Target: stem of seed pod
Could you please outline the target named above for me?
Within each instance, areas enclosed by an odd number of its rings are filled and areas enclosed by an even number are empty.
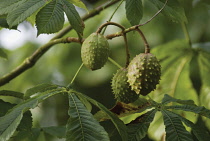
[[[82,67],[83,67],[83,63],[82,63],[75,74],[72,80],[68,86],[72,84],[73,84],[73,83],[75,79],[79,73]]]
[[[110,22],[116,12],[124,1],[125,0],[121,0],[121,1],[117,7],[112,14],[108,21],[109,22]],[[102,34],[104,34],[106,30],[107,26],[106,26],[102,32]]]
[[[108,59],[111,63],[115,65],[119,68],[121,69],[122,67],[115,61],[111,58],[109,57]]]
[[[169,0],[166,0],[162,8],[152,16],[149,20],[142,24],[136,25],[139,26],[137,27],[142,26],[152,21],[156,16],[160,14],[165,7],[168,1]]]
[[[125,27],[117,23],[113,22],[107,22],[103,24],[98,28],[99,29],[95,32],[98,33],[100,33],[104,27],[108,26],[109,25],[114,25],[122,29],[123,30],[125,30]]]
[[[130,55],[128,47],[127,36],[126,38],[126,33],[123,33],[123,36],[125,44],[126,56],[126,63],[125,67],[126,65],[126,69],[129,64],[130,60]]]
[[[144,43],[145,49],[145,53],[150,53],[150,48],[148,43],[142,31],[137,27],[136,30],[140,35],[142,38]]]

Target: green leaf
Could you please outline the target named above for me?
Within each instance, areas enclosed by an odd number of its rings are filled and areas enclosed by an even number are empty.
[[[8,140],[13,134],[15,131],[15,130],[19,124],[22,118],[23,114],[23,113],[16,114],[16,113],[11,116],[13,116],[16,118],[10,118],[9,116],[7,120],[3,117],[0,117],[0,126],[1,124],[0,131],[0,141]],[[9,125],[7,121],[8,121],[9,118],[10,119],[12,119],[9,121]]]
[[[199,124],[195,124],[187,119],[179,115],[177,115],[186,125],[192,129],[192,131],[196,137],[199,141],[209,141],[210,137],[210,136],[207,130],[203,130],[205,129],[201,127],[200,126]],[[174,112],[173,114],[175,114]]]
[[[9,90],[0,90],[0,96],[10,96],[18,98],[23,99],[23,95],[25,95],[23,93]]]
[[[162,74],[163,74],[171,68],[175,63],[181,59],[189,52],[190,48],[190,47],[186,40],[174,40],[167,43],[160,45],[156,47],[151,50],[157,57],[160,61],[162,68],[161,70]]]
[[[171,95],[171,96],[177,98],[182,99],[186,99],[187,95],[180,95],[181,91],[183,94],[183,92],[188,91],[190,93],[189,90],[190,86],[191,88],[191,83],[189,84],[190,81],[188,73],[189,63],[191,56],[185,55],[178,59],[175,65],[171,66],[170,70],[162,76],[163,81],[159,84],[162,84],[162,87],[169,88],[169,90],[164,91],[168,93]],[[191,95],[194,93],[189,94]],[[194,97],[190,97],[192,98]],[[195,99],[191,99],[193,100]],[[184,85],[186,86],[183,86]]]
[[[165,131],[164,126],[165,128],[162,116],[162,113],[158,111],[159,112],[156,112],[153,122],[150,123],[150,126],[148,130],[148,134],[151,138],[155,139],[154,138],[158,140],[162,140],[161,139],[164,133],[165,136]]]
[[[40,102],[44,100],[49,97],[53,96],[53,95],[65,92],[67,90],[64,88],[59,88],[54,90],[48,91],[41,93],[38,95],[23,102],[22,102],[11,109],[7,114],[2,117],[0,117],[0,141],[4,140],[8,140],[12,135],[15,131],[21,120],[23,116],[23,112],[31,108],[35,108],[38,104]]]
[[[0,16],[0,27],[9,28],[9,26],[6,20],[6,16],[4,17]],[[0,57],[5,58],[6,60],[5,55],[6,55],[0,47]]]
[[[205,77],[209,75],[210,63],[210,53],[206,51],[201,51],[200,53],[199,51],[198,63],[199,63],[201,78],[202,76],[202,81],[203,85],[208,86],[210,86],[210,82],[208,77]]]
[[[189,77],[190,74],[189,69],[189,63],[193,55],[193,52],[188,43],[184,40],[175,40],[159,46],[152,49],[152,53],[156,55],[159,60],[160,58],[160,63],[162,67],[161,70],[162,74],[160,84],[156,92],[161,93],[167,93],[172,97],[180,99],[189,99],[189,98],[195,102],[196,103],[198,102],[197,95],[194,89],[193,88],[191,81]],[[156,96],[154,93],[153,98],[158,98],[156,99],[163,100],[161,99],[163,98],[156,94]]]
[[[69,1],[73,4],[77,6],[78,7],[85,9],[87,12],[88,10],[84,3],[80,0],[67,0]]]
[[[17,25],[25,20],[26,20],[26,18],[30,16],[40,8],[45,5],[46,1],[40,0],[28,0],[28,1],[22,4],[13,11],[9,13],[7,17],[7,21],[9,25],[9,27],[13,27],[13,26]]]
[[[91,112],[92,108],[92,106],[90,102],[86,99],[82,97],[79,97],[81,102],[83,103],[89,112]]]
[[[129,141],[139,141],[145,137],[148,131],[148,129],[150,125],[151,122],[153,121],[155,114],[157,111],[158,110],[154,109],[150,111],[143,115],[143,116],[142,118],[141,116],[139,120],[135,120],[134,123],[129,124],[128,127]]]
[[[201,106],[191,105],[175,105],[171,106],[164,106],[168,109],[182,110],[185,111],[193,112],[202,116],[204,116],[208,118],[210,118],[210,110],[205,108],[206,107]]]
[[[10,109],[14,107],[15,105],[16,104],[12,104],[8,102],[6,102],[0,99],[0,117],[5,115],[8,111]]]
[[[200,71],[202,79],[202,82],[203,86],[202,84],[201,94],[199,95],[200,105],[201,106],[203,106],[209,109],[210,109],[210,103],[209,105],[210,98],[209,93],[210,95],[210,83],[209,79],[208,75],[209,77],[210,63],[210,55],[209,51],[208,51],[205,50],[200,52],[198,62],[199,60]],[[205,122],[205,123],[209,130],[210,128],[210,119],[206,119],[204,116],[203,119]]]
[[[169,111],[165,110],[161,110],[161,111],[163,115],[164,123],[166,127],[165,129],[166,131],[166,141],[183,141],[181,140],[193,141],[191,134],[186,130],[178,116],[177,116],[173,114]]]
[[[111,120],[108,120],[104,121],[100,122],[100,123],[105,129],[109,135],[111,141],[121,141],[120,138],[121,138],[116,128],[112,122]]]
[[[64,22],[64,17],[63,8],[59,1],[60,0],[54,0],[52,1],[39,11],[36,17],[36,23],[38,31],[37,35],[39,35],[43,33],[48,33],[46,34],[53,33],[54,33],[62,29]]]
[[[43,127],[42,130],[46,133],[51,134],[49,135],[55,136],[59,138],[65,138],[66,132],[66,127],[64,126],[52,126],[48,127]]]
[[[198,63],[199,55],[199,50],[195,50],[197,49],[193,50],[193,55],[191,60],[190,63],[189,72],[190,70],[190,78],[194,88],[199,96],[200,92],[202,85],[202,80],[200,70],[199,61]]]
[[[0,15],[7,14],[11,12],[20,5],[26,1],[27,0],[0,0]]]
[[[59,87],[58,85],[43,83],[45,84],[40,84],[27,90],[24,95],[25,98],[28,98],[33,95],[37,93],[43,92],[46,91],[55,89]]]
[[[19,131],[17,135],[14,136],[15,141],[38,141],[38,137],[39,137],[41,131],[40,128],[33,128],[30,130],[24,131],[26,130],[22,131]]]
[[[127,141],[128,139],[127,128],[123,122],[115,115],[104,106],[100,103],[89,97],[78,92],[74,91],[74,94],[75,92],[77,96],[85,98],[89,101],[94,105],[104,112],[106,113],[106,114],[111,120],[117,129],[120,135],[121,135],[122,141]]]
[[[69,21],[72,27],[79,35],[83,35],[84,25],[84,24],[78,13],[75,8],[74,5],[65,0],[61,0],[61,2],[63,5],[63,9],[66,14]]]
[[[1,47],[0,50],[0,58],[8,59],[7,55]],[[5,27],[1,25],[4,24],[1,22],[3,22],[1,18],[0,19],[0,26],[3,27]],[[6,21],[5,20],[5,22],[6,22]]]
[[[194,105],[195,105],[194,101],[192,100],[186,100],[176,99],[172,97],[167,94],[165,94],[163,99],[162,100],[162,104],[166,104],[171,102],[175,102],[181,104]]]
[[[23,116],[23,117],[17,129],[19,131],[26,131],[31,130],[32,126],[33,118],[32,120],[32,115],[31,111],[28,111],[24,113]]]
[[[109,139],[108,135],[104,128],[94,119],[93,115],[89,112],[88,112],[86,108],[76,96],[74,93],[69,93],[69,111],[68,113],[70,117],[67,124],[66,140],[69,141],[78,141],[80,140],[85,141],[89,141],[93,140],[97,141],[108,141]]]
[[[184,9],[179,3],[177,0],[168,0],[167,4],[163,10],[162,11],[162,12],[166,17],[175,22],[179,22],[181,23],[183,22],[187,22],[187,20]],[[166,0],[150,0],[150,2],[151,2],[159,9],[161,9],[163,6]]]
[[[143,16],[143,11],[142,0],[126,0],[125,6],[126,12],[126,16],[131,25],[138,25]]]
[[[0,15],[0,27],[11,29],[15,29],[16,31],[17,27],[17,26],[12,27],[10,28],[6,20],[7,15]],[[2,49],[1,47],[0,49],[0,57],[5,59],[9,59],[7,57],[7,55]]]

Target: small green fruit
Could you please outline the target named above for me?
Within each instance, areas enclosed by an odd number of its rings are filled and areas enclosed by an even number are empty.
[[[96,70],[102,68],[104,66],[108,59],[109,53],[109,45],[107,39],[102,35],[98,33],[92,33],[91,35],[87,37],[85,41],[83,42],[81,50],[81,57],[84,65],[88,68],[92,70]]]
[[[134,90],[137,94],[141,94],[145,96],[155,89],[156,89],[156,85],[160,83],[159,82],[161,74],[161,67],[157,59],[153,54],[149,53],[142,53],[133,58],[128,67],[128,71],[127,75],[128,79],[128,83],[130,84],[132,90]]]
[[[130,85],[129,87],[129,83],[126,81],[128,80],[126,74],[127,76],[127,69],[123,68],[121,70],[120,68],[114,76],[112,80],[112,89],[116,99],[121,102],[128,103],[130,103],[136,101],[138,99],[139,95],[134,92],[136,91],[132,91]]]

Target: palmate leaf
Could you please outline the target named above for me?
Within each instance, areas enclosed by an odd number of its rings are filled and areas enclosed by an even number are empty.
[[[36,16],[36,24],[38,31],[37,35],[40,35],[42,33],[48,33],[46,34],[54,33],[62,29],[64,22],[64,17],[63,8],[60,2],[60,0],[53,0],[44,7],[40,10]]]
[[[0,96],[10,96],[18,98],[23,99],[23,95],[25,95],[23,93],[9,90],[0,90]]]
[[[14,107],[15,105],[16,104],[12,104],[8,102],[6,102],[0,99],[0,117],[5,115],[8,111],[10,109]]]
[[[171,102],[175,102],[181,104],[191,105],[195,105],[195,104],[193,100],[186,100],[176,99],[172,97],[167,94],[165,94],[163,99],[162,100],[162,104],[166,104]]]
[[[162,75],[160,83],[158,90],[157,88],[158,93],[167,93],[171,96],[175,98],[182,99],[189,99],[189,98],[195,102],[196,103],[198,102],[197,95],[194,89],[189,76],[190,76],[189,68],[190,66],[189,64],[193,56],[193,52],[188,43],[184,40],[175,40],[159,46],[152,49],[152,53],[154,53],[160,61],[160,63],[162,67]],[[161,100],[162,97],[159,96],[154,94],[153,96],[158,99]]]
[[[132,124],[132,123],[128,125],[128,131],[129,137],[129,141],[139,141],[145,137],[148,131],[148,129],[150,125],[151,122],[153,121],[155,114],[157,111],[158,110],[154,109],[150,111],[143,115],[143,116],[138,123],[138,121],[134,121],[136,122]]]
[[[33,119],[32,118],[32,114],[30,110],[28,111],[23,114],[23,118],[22,118],[20,123],[17,128],[18,131],[24,131],[31,130],[32,126]]]
[[[185,140],[189,141],[193,141],[191,134],[186,130],[178,116],[177,116],[173,114],[169,111],[165,110],[161,110],[161,113],[162,111],[165,126],[166,136],[166,141],[181,141]]]
[[[121,138],[116,128],[112,122],[111,120],[108,120],[104,121],[100,122],[100,123],[104,128],[107,132],[110,138],[110,141],[121,141],[120,138]]]
[[[9,27],[12,27],[19,24],[19,23],[23,22],[26,18],[30,16],[40,8],[45,5],[45,3],[48,1],[40,0],[29,0],[27,1],[8,14],[7,19],[7,21],[9,25]]]
[[[199,96],[200,92],[202,85],[201,71],[200,66],[198,60],[199,62],[198,58],[199,60],[199,52],[201,52],[197,49],[193,49],[192,51],[193,53],[192,60],[191,58],[189,70],[190,74],[190,78],[194,88]]]
[[[17,141],[38,141],[38,138],[41,132],[41,129],[39,128],[33,128],[30,130],[26,130],[20,131],[17,133],[18,134],[14,136],[14,140]]]
[[[66,89],[64,88],[58,88],[50,91],[48,91],[41,93],[38,95],[23,102],[22,102],[11,109],[7,114],[2,117],[0,117],[0,141],[4,141],[9,139],[15,131],[21,120],[23,116],[23,113],[27,110],[31,108],[35,108],[38,104],[40,102],[44,100],[49,97],[53,96],[53,95],[66,92]]]
[[[157,56],[160,61],[162,67],[161,70],[162,74],[163,74],[172,66],[178,61],[183,58],[186,54],[190,48],[190,47],[186,40],[174,40],[169,42],[158,46],[152,49],[152,53],[153,53]]]
[[[168,0],[168,2],[164,9],[162,11],[163,14],[171,20],[175,22],[187,22],[187,20],[184,9],[179,3],[177,0]],[[150,0],[150,2],[151,2],[159,9],[161,9],[163,6],[166,0]]]
[[[203,84],[207,86],[210,86],[210,84],[209,77],[207,77],[209,74],[210,64],[210,60],[209,62],[210,58],[210,53],[208,51],[204,50],[200,51],[199,54],[198,61],[200,69],[201,73],[200,71],[201,75]]]
[[[63,4],[63,9],[66,14],[69,21],[74,30],[80,35],[82,36],[83,35],[84,25],[84,24],[78,13],[75,8],[74,5],[65,0],[61,0],[62,6]]]
[[[83,97],[79,97],[81,102],[82,102],[88,111],[91,112],[92,108],[92,106],[90,102],[86,99]]]
[[[77,6],[78,7],[85,9],[87,12],[88,10],[84,3],[80,0],[67,0],[69,1],[73,4]]]
[[[78,92],[74,91],[74,94],[75,92],[77,96],[85,98],[89,101],[94,105],[104,112],[111,120],[115,126],[119,133],[122,139],[122,141],[127,141],[128,139],[127,128],[123,122],[115,115],[104,106],[100,103],[89,97]]]
[[[0,15],[7,14],[10,12],[11,12],[20,5],[26,1],[27,0],[0,0]]]
[[[165,136],[165,129],[164,129],[165,127],[163,122],[162,113],[158,111],[155,116],[153,122],[150,123],[150,126],[148,130],[148,135],[152,138],[154,138],[158,140],[162,140],[161,139],[164,133]]]
[[[204,116],[208,118],[210,118],[210,110],[205,108],[204,106],[189,105],[174,105],[172,106],[164,106],[168,109],[172,109],[186,111],[193,112],[200,115],[200,116]]]
[[[22,115],[24,116],[23,117],[17,129],[18,130],[20,131],[25,130],[30,130],[32,127],[32,115],[30,111],[28,111]],[[7,102],[4,102],[4,101],[0,99],[0,117],[3,116],[11,109],[15,106],[16,106],[16,104],[12,104]]]
[[[44,132],[53,136],[55,136],[59,138],[65,138],[66,132],[66,127],[64,126],[52,126],[48,127],[42,127],[42,131],[44,131]]]
[[[210,95],[210,83],[209,78],[210,62],[210,55],[209,51],[206,51],[206,48],[205,50],[200,52],[198,61],[199,63],[201,73],[202,83],[203,85],[202,86],[201,93],[199,97],[200,101],[200,105],[203,106],[204,106],[209,109],[210,109],[210,103],[209,105],[210,98],[209,93]],[[205,123],[209,130],[210,128],[210,119],[208,119],[204,117],[203,116],[203,121],[204,119]],[[209,49],[209,46],[208,47]]]
[[[197,139],[200,141],[209,141],[210,137],[210,136],[207,130],[204,130],[201,126],[200,128],[199,124],[195,124],[187,119],[181,116],[176,114],[177,117],[178,116],[182,121],[183,123],[184,121],[185,125],[186,125],[192,129],[192,131]],[[170,112],[173,114],[175,114],[175,113]]]
[[[13,134],[15,131],[15,130],[19,124],[22,118],[23,114],[24,113],[21,113],[17,114],[13,114],[12,116],[16,117],[14,119],[13,117],[9,123],[9,126],[6,122],[6,124],[2,123],[7,121],[6,120],[0,117],[0,126],[1,124],[0,131],[0,141],[4,141],[9,139]],[[10,119],[9,116],[8,119]],[[5,125],[7,126],[2,126]]]
[[[31,88],[27,89],[27,90],[24,95],[25,98],[28,98],[33,95],[37,93],[46,91],[55,89],[59,87],[58,85],[43,83],[45,84],[40,84]]]
[[[78,140],[85,141],[94,141],[98,140],[103,141],[108,141],[109,139],[108,135],[104,128],[95,120],[93,116],[86,108],[77,97],[74,93],[69,93],[69,111],[68,113],[70,117],[67,124],[66,139],[68,141],[80,141]]]
[[[15,29],[16,31],[17,27],[18,26],[15,26],[10,28],[7,22],[6,17],[7,16],[4,17],[0,16],[0,30],[2,26],[4,28]],[[5,51],[4,53],[3,51],[0,47],[0,57],[6,59],[8,59],[6,53],[5,55]]]
[[[142,19],[143,13],[143,11],[142,0],[126,0],[125,6],[126,12],[126,16],[131,25],[137,25],[139,24],[141,19]]]

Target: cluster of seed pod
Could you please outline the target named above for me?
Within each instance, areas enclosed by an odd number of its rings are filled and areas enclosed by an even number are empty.
[[[118,72],[122,70],[121,69],[115,74],[112,80],[112,85],[113,93],[114,93],[117,100],[125,103],[129,103],[133,102],[138,99],[139,95],[141,95],[145,96],[155,89],[156,89],[156,85],[160,83],[159,82],[161,74],[161,67],[157,59],[153,54],[149,53],[142,53],[133,58],[126,69],[124,67],[124,69],[126,73],[120,73]]]
[[[138,99],[139,95],[141,95],[145,96],[155,89],[156,89],[156,85],[160,83],[159,82],[161,74],[161,67],[157,59],[154,54],[148,53],[141,53],[132,59],[127,68],[125,68],[119,69],[112,79],[112,89],[116,99],[119,101],[126,103],[130,103],[133,102]],[[92,33],[89,37],[88,36],[84,42],[83,42],[81,50],[81,57],[84,65],[90,69],[95,70],[99,69],[104,66],[108,59],[110,48],[109,50],[109,45],[107,40],[102,34],[98,33]]]

